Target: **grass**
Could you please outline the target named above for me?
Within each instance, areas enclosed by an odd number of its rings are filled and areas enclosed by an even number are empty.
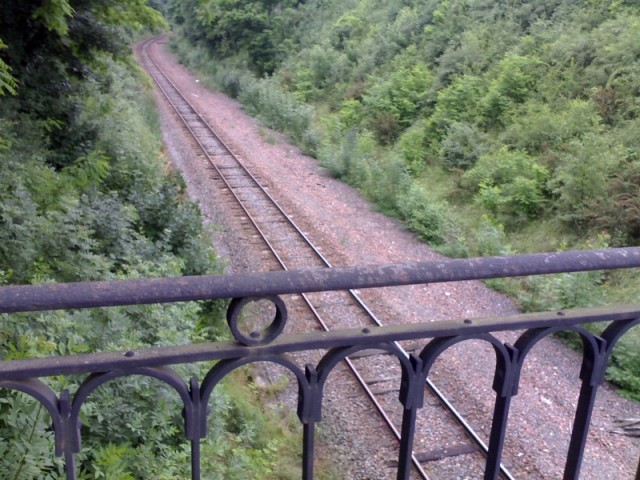
[[[301,472],[302,446],[302,426],[295,414],[291,413],[291,409],[282,404],[280,395],[290,382],[287,376],[283,376],[274,383],[266,382],[255,382],[260,374],[260,365],[252,365],[233,372],[226,378],[224,384],[226,390],[234,400],[239,418],[246,419],[256,426],[257,449],[261,447],[261,441],[268,441],[277,446],[276,458],[277,462],[271,475],[262,478],[266,480],[296,480],[300,478]],[[336,480],[341,477],[334,471],[335,465],[323,460],[321,456],[316,463],[315,478],[322,480]]]

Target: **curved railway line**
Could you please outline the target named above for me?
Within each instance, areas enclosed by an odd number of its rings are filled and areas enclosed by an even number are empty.
[[[149,47],[157,38],[146,41],[141,49],[143,65],[191,135],[199,153],[210,165],[213,177],[229,200],[233,214],[238,217],[252,242],[257,245],[271,269],[332,268],[329,261],[296,224],[260,182],[245,166],[171,81],[154,61],[149,52]],[[306,309],[325,332],[334,328],[363,327],[382,324],[371,309],[363,302],[354,290],[339,292],[323,292],[319,294],[302,294],[295,308],[297,312]],[[372,373],[362,374],[357,359],[347,359],[346,363],[356,380],[398,442],[401,434],[394,420],[398,415],[388,411],[387,402],[380,400],[381,392],[376,392],[365,378]],[[431,381],[427,380],[426,390],[448,412],[449,420],[457,422],[482,451],[487,452],[487,445]],[[416,476],[425,479],[429,478],[419,455],[413,454],[412,459]],[[501,478],[513,479],[507,468],[500,465]]]

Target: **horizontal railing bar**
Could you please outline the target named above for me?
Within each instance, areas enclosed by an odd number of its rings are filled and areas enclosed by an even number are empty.
[[[292,293],[394,286],[558,273],[640,267],[640,247],[576,251],[464,259],[449,259],[409,264],[298,270],[270,272],[257,272],[220,275],[86,282],[59,284],[11,286],[0,287],[0,313],[130,305],[286,294]]]
[[[117,370],[130,370],[136,368],[236,358],[251,358],[256,362],[261,357],[284,353],[358,345],[364,347],[397,341],[424,339],[461,335],[468,336],[480,333],[558,326],[562,327],[595,322],[629,320],[640,318],[640,305],[620,306],[570,310],[469,319],[447,320],[423,323],[337,330],[280,336],[267,345],[251,347],[244,346],[232,341],[192,344],[188,345],[145,349],[20,360],[0,361],[0,379],[13,379]]]

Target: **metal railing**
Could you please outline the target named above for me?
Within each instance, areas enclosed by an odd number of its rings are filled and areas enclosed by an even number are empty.
[[[2,287],[0,291],[0,313],[100,307],[217,299],[232,299],[227,312],[228,323],[235,340],[158,348],[6,361],[0,362],[0,387],[24,392],[39,401],[51,415],[55,437],[55,455],[65,457],[67,479],[76,478],[75,456],[81,445],[80,413],[82,406],[94,390],[111,379],[131,375],[142,375],[155,378],[171,386],[179,395],[184,407],[184,431],[192,446],[192,478],[200,478],[200,441],[207,436],[208,399],[220,381],[235,368],[255,362],[272,362],[288,369],[297,380],[299,393],[298,416],[303,426],[303,479],[313,479],[314,447],[314,427],[320,419],[325,384],[329,375],[340,361],[360,350],[376,348],[396,356],[402,372],[399,399],[404,409],[397,478],[409,478],[417,412],[422,406],[425,382],[435,359],[450,346],[469,339],[479,339],[491,345],[496,355],[493,389],[496,397],[484,478],[497,478],[506,432],[510,403],[518,388],[522,365],[532,347],[545,337],[565,329],[578,332],[583,344],[583,359],[580,374],[581,386],[564,473],[564,479],[578,479],[597,389],[603,383],[606,365],[613,348],[622,335],[640,322],[640,305],[571,310],[476,319],[459,319],[418,324],[394,325],[292,335],[281,335],[289,316],[280,296],[285,294],[483,279],[570,272],[640,267],[640,247],[439,261],[410,264],[208,276]],[[271,324],[257,332],[245,332],[238,321],[238,314],[247,301],[265,298],[274,304],[276,313]],[[67,391],[54,392],[41,378],[62,375],[86,375],[84,380],[73,396]],[[216,360],[204,379],[182,379],[170,365]],[[326,351],[319,364],[299,367],[286,354],[310,350]],[[407,357],[400,352],[395,341],[423,340],[425,345],[421,352]],[[524,330],[512,345],[498,341],[493,332]],[[599,336],[583,328],[584,323],[610,322]]]

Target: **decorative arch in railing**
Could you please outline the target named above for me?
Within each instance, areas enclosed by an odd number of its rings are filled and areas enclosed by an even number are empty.
[[[313,478],[314,425],[321,420],[324,388],[336,366],[346,358],[364,349],[377,349],[397,357],[401,370],[399,398],[404,410],[399,458],[398,478],[408,478],[411,466],[410,460],[417,412],[423,405],[424,386],[431,368],[438,357],[453,345],[470,340],[479,340],[490,344],[497,356],[492,388],[497,393],[484,478],[497,478],[504,441],[511,398],[517,394],[521,370],[528,354],[541,340],[561,331],[575,331],[583,340],[583,357],[580,375],[582,383],[565,471],[564,479],[577,479],[597,388],[603,381],[607,361],[616,343],[629,329],[640,324],[640,313],[632,310],[626,318],[614,320],[599,336],[579,325],[580,318],[569,318],[566,324],[526,329],[512,345],[503,343],[488,332],[475,331],[432,338],[418,355],[406,356],[391,337],[377,343],[376,338],[386,327],[368,332],[373,338],[356,329],[334,339],[335,346],[327,351],[316,366],[307,363],[304,370],[285,354],[269,352],[269,344],[279,338],[279,333],[259,342],[266,352],[249,345],[243,356],[235,356],[221,359],[208,372],[200,384],[195,377],[187,382],[174,370],[166,366],[124,368],[90,373],[80,385],[72,399],[66,389],[58,395],[44,382],[36,378],[0,380],[0,387],[23,392],[41,403],[50,414],[55,435],[55,456],[65,456],[67,479],[76,479],[74,455],[81,450],[80,412],[84,403],[95,390],[109,381],[125,376],[140,375],[153,378],[171,387],[180,396],[183,406],[185,438],[192,442],[192,478],[200,478],[199,441],[207,436],[208,403],[215,388],[225,376],[237,368],[257,362],[267,362],[282,366],[296,378],[298,386],[298,415],[304,429],[303,460],[303,478]],[[420,335],[419,329],[395,332],[397,339],[428,339],[430,335]],[[497,330],[498,321],[487,331]],[[549,322],[549,318],[540,318],[542,324]],[[608,320],[605,312],[598,320]],[[248,302],[235,302],[233,308]],[[85,362],[90,372],[92,365]],[[557,318],[557,312],[548,316]],[[129,351],[121,356],[127,359]],[[591,314],[587,320],[595,320]]]
[[[640,309],[638,305],[478,319],[340,330],[321,334],[282,335],[288,316],[285,305],[277,294],[329,290],[335,288],[377,286],[385,284],[385,275],[391,275],[389,286],[433,281],[435,270],[444,271],[440,262],[422,278],[415,268],[404,275],[400,266],[378,269],[364,268],[348,280],[321,272],[261,274],[259,280],[248,286],[243,284],[235,290],[226,282],[207,277],[207,281],[220,284],[220,294],[189,293],[177,299],[175,291],[192,280],[175,279],[176,287],[166,300],[233,297],[226,316],[235,341],[59,357],[53,362],[47,359],[20,360],[0,362],[0,387],[23,392],[42,404],[50,414],[55,435],[55,455],[65,457],[67,479],[76,479],[74,456],[80,449],[80,413],[82,406],[96,388],[116,378],[132,375],[143,375],[163,382],[176,391],[183,404],[185,436],[192,444],[192,479],[200,478],[199,442],[207,436],[208,405],[215,388],[225,376],[237,368],[257,362],[268,362],[282,366],[296,378],[298,390],[298,416],[303,426],[303,478],[313,479],[314,425],[322,419],[323,392],[337,364],[351,355],[365,349],[379,349],[397,358],[401,372],[399,400],[404,409],[397,478],[408,478],[417,411],[423,406],[424,386],[433,363],[447,348],[467,340],[480,340],[492,346],[497,358],[492,387],[496,394],[485,475],[486,479],[497,478],[512,397],[517,394],[523,363],[532,349],[540,340],[562,330],[574,330],[583,340],[583,358],[580,372],[581,388],[564,475],[564,479],[577,479],[597,389],[603,381],[606,364],[617,342],[629,329],[640,324]],[[0,311],[26,311],[50,308],[74,308],[70,299],[60,299],[73,289],[72,285],[0,289]],[[260,298],[274,304],[275,314],[271,322],[259,331],[243,331],[239,321],[242,308]],[[57,394],[39,378],[48,376],[87,374],[72,399],[67,389]],[[217,361],[200,382],[197,378],[183,379],[170,365],[200,361]],[[79,295],[77,307],[114,305],[101,299],[107,285],[102,282],[93,294]],[[291,353],[306,350],[327,350],[317,365],[298,366]],[[419,354],[406,356],[396,343],[404,340],[422,340],[426,344]],[[505,330],[525,330],[512,345],[501,342],[492,333]],[[126,288],[116,287],[121,297],[116,304],[149,303],[163,300],[151,293],[142,301],[127,300]],[[611,322],[599,336],[584,328],[583,323]],[[16,306],[15,295],[24,293],[24,306]],[[472,270],[481,262],[476,259],[463,264]],[[44,291],[52,304],[43,303],[38,293]],[[455,279],[478,278],[465,272]],[[634,251],[635,261],[640,266],[640,250]],[[510,272],[515,275],[529,272],[526,268]],[[5,291],[10,298],[5,309],[3,302]],[[452,274],[444,272],[441,279],[451,280]],[[300,289],[290,286],[300,280]],[[330,282],[337,277],[339,286]],[[594,255],[600,261],[602,253]]]

